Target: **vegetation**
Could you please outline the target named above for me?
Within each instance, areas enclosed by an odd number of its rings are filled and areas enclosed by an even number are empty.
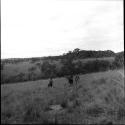
[[[79,74],[84,74],[94,72],[104,71],[118,69],[123,67],[124,65],[124,52],[121,52],[116,54],[113,52],[108,50],[106,51],[86,51],[76,48],[74,50],[62,55],[63,56],[51,57],[38,58],[24,59],[19,59],[3,60],[1,64],[2,72],[2,76],[0,76],[5,78],[2,78],[2,84],[5,83],[20,82],[32,80],[45,79],[52,77],[63,77],[67,75],[74,74],[72,75]],[[18,74],[17,72],[8,74],[10,73],[7,72],[11,72],[14,69],[15,71],[15,68],[14,68],[10,69],[6,67],[13,67],[13,65],[15,66],[18,71]],[[21,68],[27,68],[27,71],[19,71],[22,70],[22,69],[17,68],[22,64],[22,65]],[[113,59],[111,62],[109,59],[108,61],[108,57],[112,57],[114,58],[114,62]],[[103,57],[107,58],[107,59],[104,60],[103,60],[102,56]],[[90,58],[87,60],[89,61],[83,61],[87,59],[85,58]],[[8,63],[12,63],[11,62],[15,64],[8,64]],[[23,62],[23,61],[24,61],[24,60],[29,62]],[[25,63],[27,63],[27,66],[25,66]],[[18,62],[20,62],[20,63],[19,65]],[[90,59],[92,59],[92,60],[88,60]],[[23,73],[23,75],[20,74]],[[23,63],[21,63],[21,62],[22,61]]]
[[[122,52],[118,53],[115,57],[114,64],[116,68],[119,68],[124,67],[124,52]]]
[[[118,73],[121,72],[121,73],[124,71],[113,70],[115,71],[111,71],[81,75],[80,76],[80,81],[78,87],[77,95],[74,99],[75,90],[74,92],[74,86],[70,87],[63,85],[67,82],[65,78],[58,78],[54,79],[54,88],[47,88],[48,80],[43,80],[28,82],[21,84],[13,84],[9,85],[7,84],[1,85],[1,123],[4,124],[56,124],[102,124],[106,124],[110,123],[115,124],[125,124],[125,111],[124,104],[125,106],[124,89],[122,86],[124,85],[124,78]],[[64,108],[55,112],[49,107],[52,105],[60,105]]]
[[[44,75],[43,78],[48,78],[56,76],[56,65],[52,64],[51,65],[48,61],[44,61],[41,67],[41,73],[42,71]]]
[[[54,60],[63,59],[67,57],[68,59],[69,54],[71,57],[71,54],[74,58],[78,59],[93,58],[97,58],[102,57],[100,58],[105,57],[114,57],[115,55],[115,53],[114,52],[109,50],[105,51],[91,51],[87,50],[89,51],[83,50],[81,50],[77,48],[72,51],[69,51],[69,52],[65,54],[65,52],[63,55],[57,56],[39,57],[33,58],[16,58],[8,59],[4,59],[0,60],[5,64],[10,63],[16,64],[14,63],[19,63],[27,61],[34,62],[32,63],[42,60]]]

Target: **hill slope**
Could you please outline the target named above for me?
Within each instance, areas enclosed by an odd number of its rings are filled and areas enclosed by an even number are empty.
[[[124,70],[115,70],[111,71],[81,75],[80,80],[78,87],[77,93],[75,93],[75,89],[73,86],[71,87],[68,86],[67,82],[65,78],[58,78],[54,79],[54,88],[47,88],[48,80],[41,80],[29,82],[25,82],[21,84],[9,84],[1,85],[1,110],[2,108],[1,115],[1,123],[55,123],[53,122],[60,123],[90,124],[98,123],[99,124],[111,122],[115,124],[121,124],[125,123],[125,96],[124,89],[125,91],[124,82]],[[58,105],[56,104],[63,106],[63,110],[57,112],[58,115],[54,115],[53,111],[48,108],[52,105]],[[74,103],[75,99],[77,99],[77,103]],[[70,100],[70,104],[68,103]]]
[[[46,57],[36,58],[16,59],[10,59],[2,60],[1,65],[1,72],[2,84],[5,83],[21,82],[28,81],[36,80],[41,79],[45,79],[51,77],[49,76],[56,77],[60,77],[73,73],[73,74],[77,74],[81,73],[84,74],[92,72],[104,71],[106,70],[118,68],[124,65],[124,52],[116,53],[116,54],[113,52],[108,50],[106,51],[88,51],[76,49],[74,51],[70,51],[67,53],[60,56]],[[70,60],[72,60],[72,64],[71,62]],[[118,58],[115,57],[117,56]],[[116,58],[116,62],[115,60]]]

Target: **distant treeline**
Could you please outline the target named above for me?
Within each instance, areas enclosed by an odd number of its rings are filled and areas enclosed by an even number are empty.
[[[14,64],[27,61],[36,62],[42,60],[55,60],[67,58],[70,56],[74,57],[74,59],[81,59],[92,58],[107,57],[113,57],[117,54],[110,50],[103,51],[99,51],[85,50],[81,50],[77,48],[75,49],[72,51],[67,52],[69,53],[64,53],[63,55],[55,56],[42,57],[26,58],[19,58],[5,59],[1,59],[1,63],[4,64],[10,63]]]
[[[56,64],[52,64],[51,65],[50,60],[44,60],[42,64],[40,62],[38,66],[38,63],[35,64],[36,68],[35,66],[29,69],[29,74],[21,73],[17,75],[6,79],[3,75],[2,79],[2,83],[7,83],[20,82],[34,80],[42,79],[46,79],[52,77],[56,78],[57,77],[65,77],[63,76],[74,74],[72,75],[79,74],[83,74],[95,72],[111,70],[122,68],[124,67],[124,52],[121,52],[114,55],[112,52],[113,51],[106,51],[111,54],[107,55],[106,53],[107,57],[114,56],[114,58],[115,58],[113,62],[111,62],[107,60],[100,60],[96,59],[91,61],[87,61],[86,63],[81,62],[83,61],[78,60],[78,61],[74,63],[73,60],[78,58],[79,59],[77,53],[78,51],[74,50],[77,52],[70,53],[70,52],[64,56],[66,58],[62,58],[60,62],[62,65],[61,69],[57,69],[57,68]],[[86,58],[92,58],[91,53],[91,51],[87,52],[89,53],[87,56],[87,54],[82,57]],[[38,67],[40,68],[41,74],[35,74],[35,71],[37,66]],[[95,53],[96,57],[101,57],[98,55],[99,51],[98,52],[92,51],[94,53]],[[104,55],[103,51],[102,54],[103,55]]]
[[[111,62],[108,60],[100,60],[96,59],[92,61],[87,61],[86,63],[82,63],[82,61],[78,61],[75,63],[73,63],[73,59],[78,57],[76,57],[71,55],[70,54],[68,58],[61,59],[63,60],[61,62],[63,65],[60,71],[55,70],[56,68],[54,68],[55,66],[56,67],[56,66],[49,64],[48,64],[49,66],[45,65],[49,62],[44,62],[43,65],[44,69],[48,69],[46,68],[49,67],[51,68],[49,69],[52,69],[51,67],[54,67],[52,71],[50,70],[46,73],[45,77],[47,78],[50,77],[50,71],[53,77],[61,77],[67,75],[83,74],[95,72],[104,71],[117,69],[125,67],[124,66],[124,52],[119,52],[121,53],[116,54],[114,58],[115,58],[113,62]],[[99,57],[98,55],[97,57]],[[44,70],[46,71],[48,70]]]

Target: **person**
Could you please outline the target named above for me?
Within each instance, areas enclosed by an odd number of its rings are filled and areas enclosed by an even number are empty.
[[[51,76],[48,86],[49,87],[53,87],[53,80]]]
[[[80,78],[78,74],[75,76],[75,80],[76,84],[78,83]]]
[[[72,85],[73,85],[73,75],[70,75],[68,79],[69,84]]]

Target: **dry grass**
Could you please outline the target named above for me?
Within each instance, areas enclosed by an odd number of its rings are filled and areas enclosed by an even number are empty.
[[[21,73],[25,74],[24,75],[24,78],[28,79],[27,78],[29,73],[28,70],[32,67],[36,67],[36,70],[34,72],[37,76],[41,76],[41,71],[38,65],[36,64],[41,64],[43,63],[42,59],[41,61],[36,61],[38,62],[33,63],[29,61],[25,61],[20,63],[14,64],[5,64],[4,66],[4,70],[1,71],[3,72],[1,72],[5,79],[6,77],[6,79],[14,77]],[[60,70],[62,66],[62,63],[61,65],[60,60],[56,61],[57,60],[55,60],[51,62],[50,60],[50,64],[56,64],[58,70]],[[103,58],[96,58],[99,60],[108,60],[109,62],[113,62],[114,58],[115,57],[107,57]],[[97,59],[95,58],[90,58],[86,59],[81,59],[79,60],[83,62],[81,63],[86,63],[88,61],[93,61]],[[74,62],[80,61],[78,60],[74,60]]]
[[[54,79],[54,88],[47,88],[48,80],[42,80],[30,82],[26,82],[17,84],[6,85],[1,85],[1,123],[35,123],[35,124],[39,123],[43,124],[56,123],[68,124],[72,123],[81,124],[91,124],[98,123],[98,124],[111,122],[115,124],[121,124],[125,123],[125,111],[124,104],[125,106],[124,85],[124,77],[120,75],[121,74],[116,69],[115,71],[111,71],[81,75],[80,78],[80,82],[78,88],[77,93],[75,93],[75,88],[73,87],[63,86],[67,82],[65,78],[60,78]],[[50,112],[50,106],[56,104],[61,104],[64,110],[61,112],[57,112],[56,116],[54,112]],[[119,71],[122,72],[124,70]]]

